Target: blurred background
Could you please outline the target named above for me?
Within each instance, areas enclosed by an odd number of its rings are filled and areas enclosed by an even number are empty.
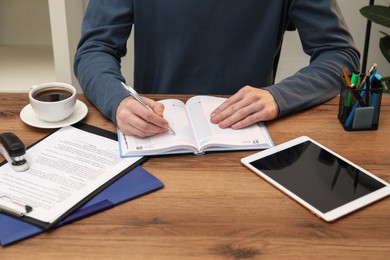
[[[27,92],[31,85],[52,81],[60,81],[74,84],[81,92],[72,70],[73,58],[79,38],[82,17],[89,0],[0,0],[0,92]],[[286,32],[276,80],[280,80],[291,75],[308,63],[308,57],[303,53],[297,32]],[[341,11],[354,38],[357,48],[363,53],[367,21],[359,12],[360,8],[369,4],[369,0],[338,0]],[[378,73],[385,75],[390,75],[390,65],[381,53],[379,46],[379,39],[384,36],[379,31],[389,32],[388,28],[372,23],[367,63],[369,68],[373,62],[378,63]],[[132,67],[133,55],[132,48],[133,42],[132,37],[128,44],[129,51],[123,62],[122,71],[128,82],[132,82],[133,65]],[[389,6],[389,0],[376,0],[374,4]]]

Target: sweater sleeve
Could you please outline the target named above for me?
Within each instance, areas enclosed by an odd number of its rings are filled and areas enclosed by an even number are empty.
[[[279,107],[280,112],[279,117],[295,112],[299,111],[324,102],[339,94],[340,88],[340,75],[344,65],[350,72],[358,70],[360,54],[354,46],[353,40],[344,21],[341,13],[335,0],[318,0],[314,1],[300,0],[293,0],[290,6],[289,15],[297,29],[301,40],[304,52],[310,56],[310,64],[303,68],[293,75],[272,86],[266,88],[274,97]]]
[[[120,82],[125,82],[120,70],[120,59],[127,54],[126,43],[131,31],[133,20],[133,5],[132,1],[122,1],[100,0],[98,1],[90,1],[83,20],[81,37],[75,57],[74,70],[76,76],[85,94],[96,107],[107,117],[116,123],[116,110],[119,104],[128,94],[121,86]]]

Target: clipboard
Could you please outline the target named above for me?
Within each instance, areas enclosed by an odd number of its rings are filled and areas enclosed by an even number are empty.
[[[57,228],[69,224],[111,208],[123,203],[150,193],[163,188],[164,184],[157,178],[140,166],[138,166],[127,173],[93,198],[80,208],[58,223],[54,228]],[[46,231],[45,229],[21,220],[0,213],[0,246],[6,246],[39,234]]]
[[[81,207],[98,194],[127,173],[146,160],[146,157],[142,157],[136,162],[117,174],[115,176],[82,199],[76,204],[68,210],[62,215],[54,221],[50,223],[44,222],[30,217],[26,215],[18,215],[12,212],[2,210],[1,213],[18,219],[34,225],[43,229],[50,229],[56,226],[61,223],[61,221],[65,219],[78,209]],[[71,126],[87,132],[105,137],[117,141],[117,134],[94,126],[80,122]],[[59,130],[58,128],[57,130],[46,136],[33,144],[26,149],[29,149],[51,135]],[[1,166],[7,162],[5,162],[0,165]]]

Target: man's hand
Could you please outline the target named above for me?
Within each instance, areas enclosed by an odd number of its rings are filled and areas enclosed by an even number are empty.
[[[122,101],[118,107],[116,115],[117,123],[118,128],[126,135],[132,135],[140,137],[146,137],[155,135],[169,131],[168,130],[168,123],[163,117],[164,106],[160,103],[144,97],[143,98],[147,104],[151,107],[154,113],[150,111],[132,97],[127,97]]]
[[[261,121],[271,120],[277,118],[279,111],[278,107],[272,95],[268,91],[249,86],[245,86],[227,100],[212,113],[210,121],[215,124],[218,124],[220,128],[225,128],[230,127],[233,129],[239,129]]]

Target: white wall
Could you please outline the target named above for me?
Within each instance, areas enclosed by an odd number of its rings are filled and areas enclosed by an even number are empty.
[[[49,11],[47,3],[47,0],[0,0],[0,45],[24,45],[28,44],[37,45],[51,45],[51,38],[49,18]]]
[[[52,81],[56,80],[54,65],[50,25],[49,10],[47,0],[0,0],[0,92],[26,92],[32,85],[43,82]]]

